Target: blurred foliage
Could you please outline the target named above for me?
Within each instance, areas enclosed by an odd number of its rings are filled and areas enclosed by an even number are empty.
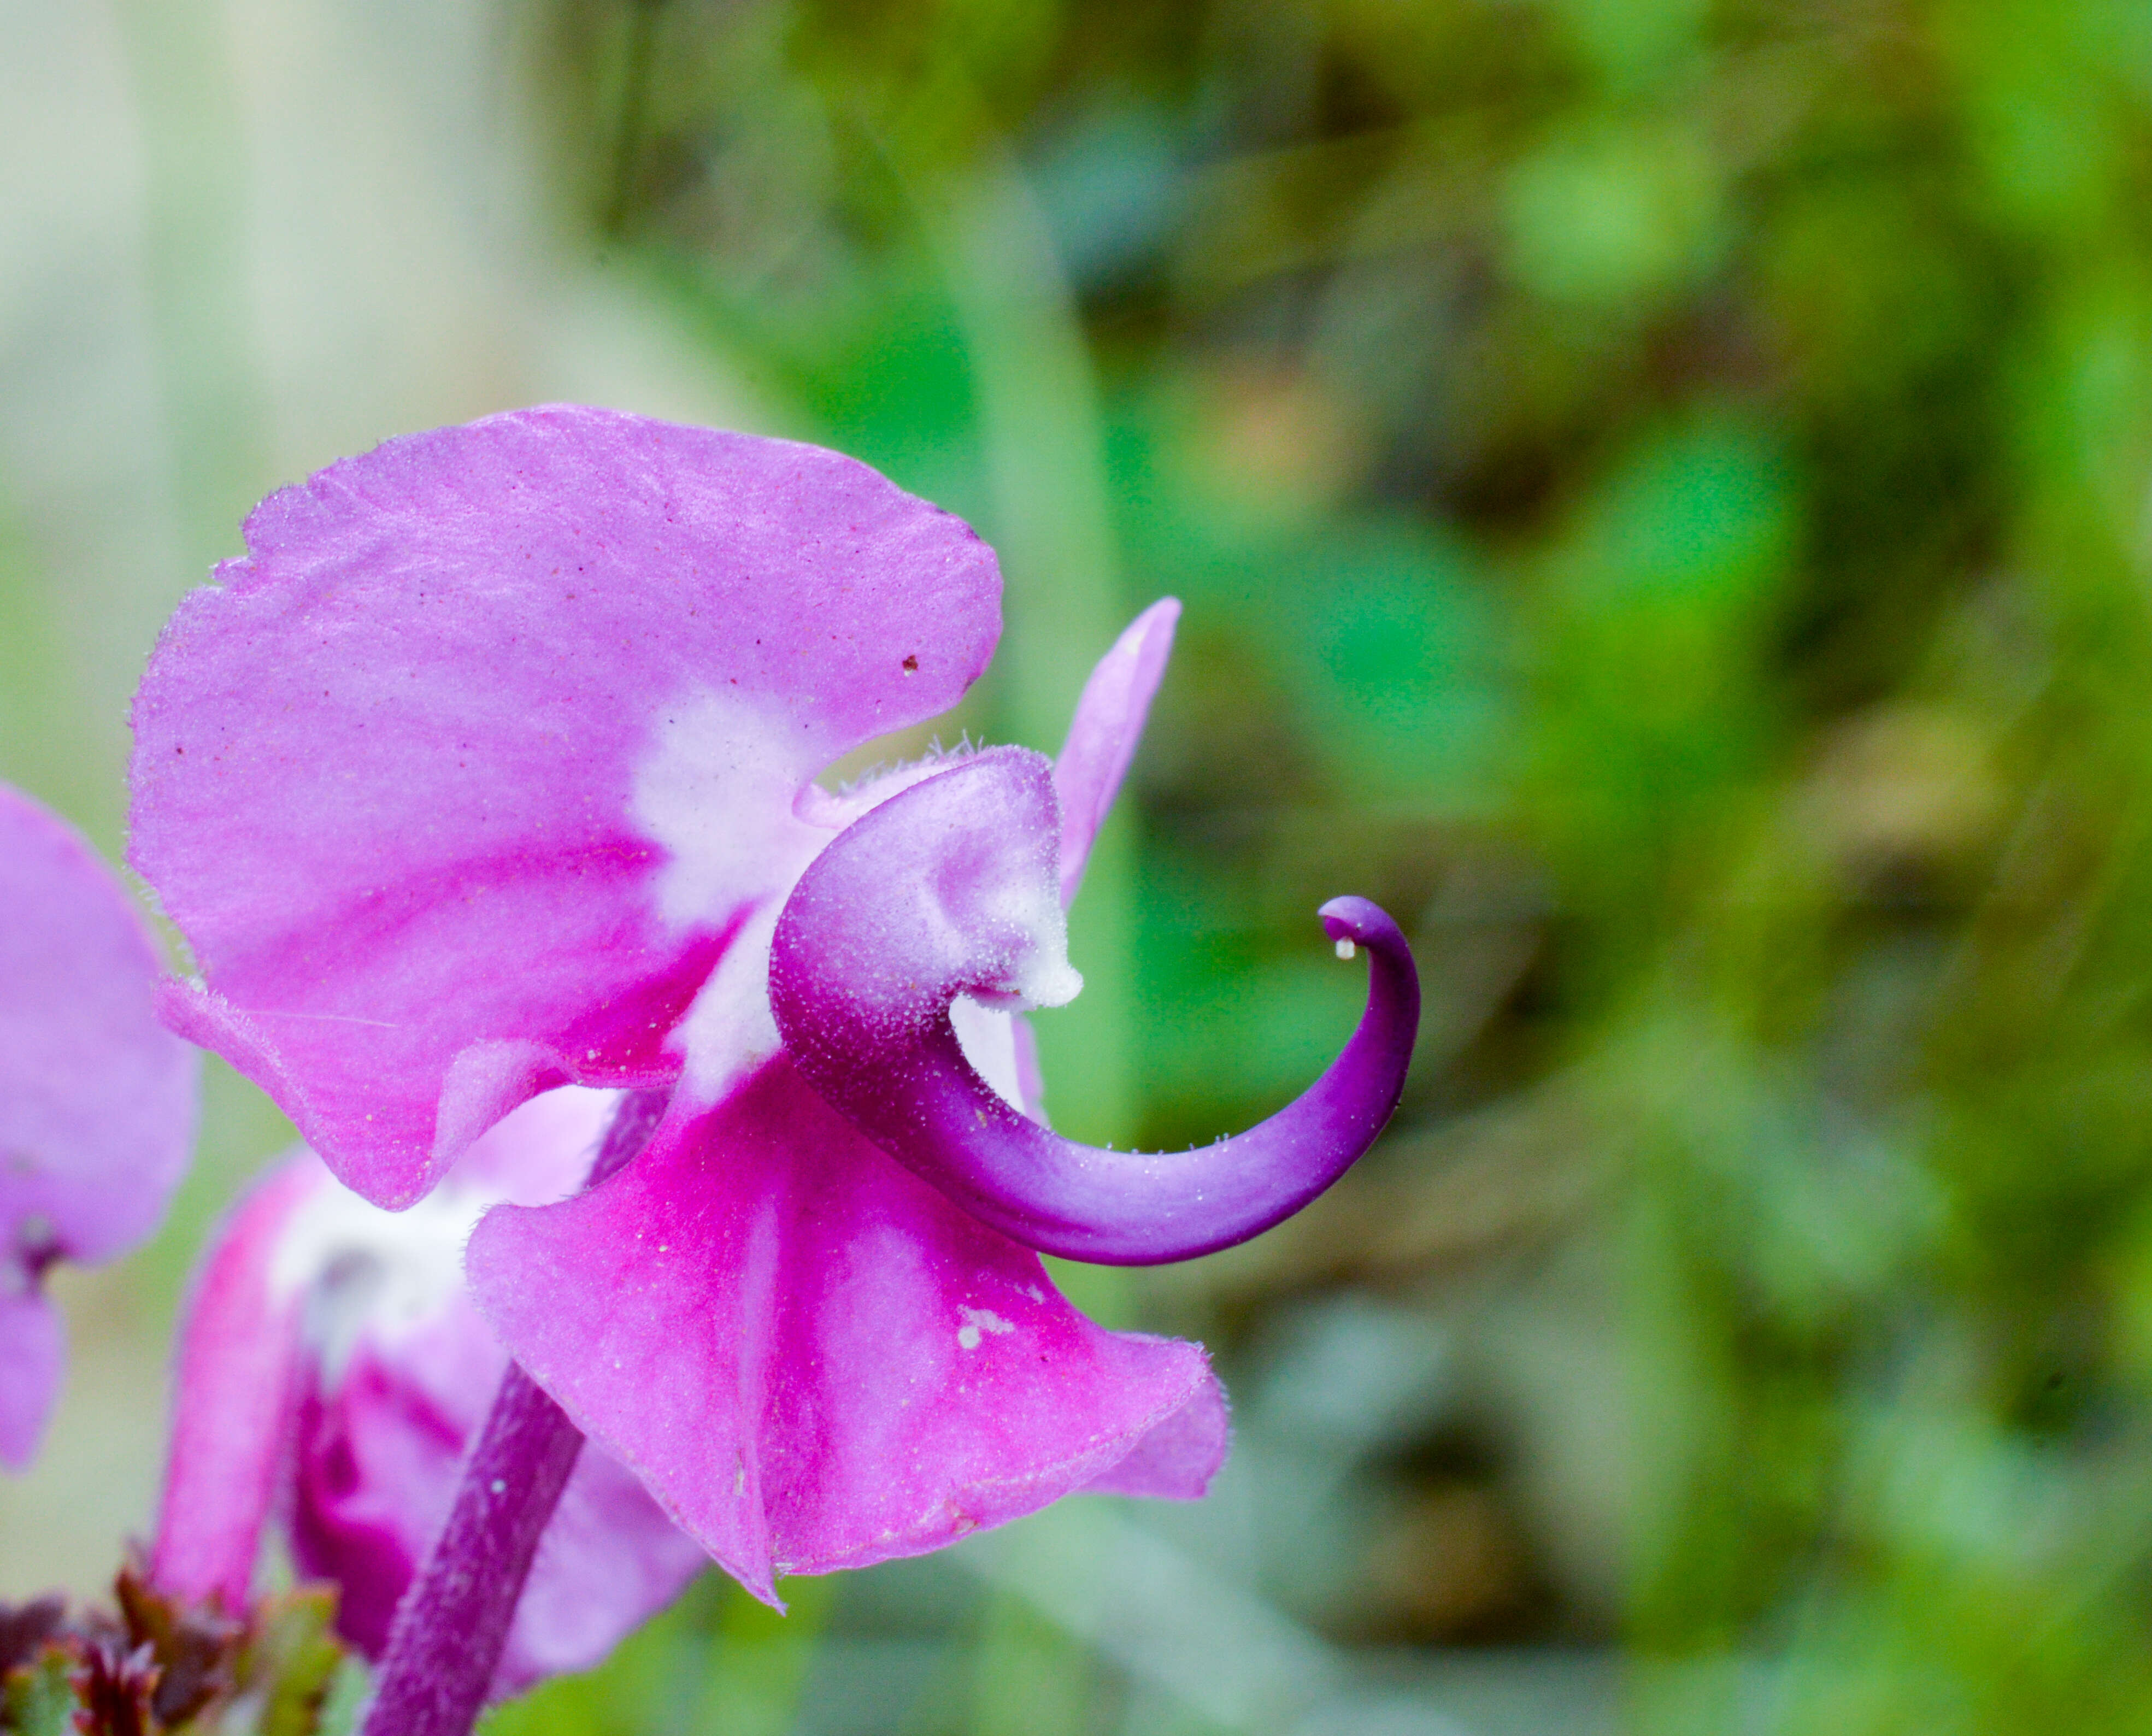
[[[541,71],[561,225],[656,293],[792,421],[974,520],[1004,552],[1013,643],[971,725],[1050,748],[1081,663],[1136,606],[1171,591],[1190,607],[1141,769],[1141,825],[1078,917],[1078,962],[1118,921],[1133,962],[1114,1074],[1044,1022],[1056,1111],[1073,1128],[1185,1141],[1266,1112],[1308,1077],[1348,1023],[1358,987],[1313,946],[1312,906],[1350,888],[1409,916],[1430,987],[1429,1038],[1389,1146],[1277,1246],[1149,1287],[1130,1304],[1256,1367],[1266,1323],[1327,1292],[1365,1292],[1436,1323],[1500,1317],[1489,1296],[1577,1271],[1568,1329],[1618,1322],[1624,1423],[1571,1378],[1488,1383],[1467,1425],[1439,1424],[1385,1460],[1391,1506],[1349,1588],[1302,1610],[1342,1636],[1627,1637],[1640,1730],[1931,1731],[2152,1729],[2152,12],[2118,0],[1286,0],[1079,7],[1043,0],[553,0]],[[1596,1443],[1611,1530],[1529,1492],[1557,1439]]]

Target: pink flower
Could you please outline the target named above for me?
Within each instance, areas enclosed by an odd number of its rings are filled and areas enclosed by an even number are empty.
[[[167,1016],[264,1083],[343,1180],[384,1207],[420,1200],[508,1109],[561,1084],[670,1089],[664,1121],[632,1165],[580,1196],[492,1211],[471,1239],[471,1292],[515,1359],[738,1579],[773,1601],[777,1573],[829,1571],[932,1548],[1083,1488],[1192,1497],[1224,1455],[1226,1407],[1199,1346],[1099,1329],[1058,1295],[1033,1251],[1073,1227],[1102,1258],[1155,1259],[1242,1238],[1298,1204],[1363,1150],[1395,1100],[1418,1005],[1401,940],[1358,907],[1331,926],[1378,952],[1372,1022],[1300,1114],[1185,1160],[1089,1153],[1043,1133],[1021,1012],[1074,993],[1063,916],[1162,673],[1178,606],[1142,616],[1094,674],[1057,765],[1019,749],[936,758],[832,796],[811,779],[849,749],[943,711],[983,668],[998,631],[998,577],[991,553],[964,525],[849,459],[812,448],[557,406],[395,441],[270,499],[248,522],[250,554],[181,605],[137,698],[134,858],[195,947],[203,978],[172,989]],[[1003,1147],[1044,1138],[1043,1193]],[[1219,1165],[1261,1171],[1256,1185],[1220,1188]]]
[[[279,1514],[299,1573],[338,1585],[338,1630],[368,1657],[379,1657],[397,1606],[449,1509],[464,1452],[508,1363],[506,1353],[468,1300],[462,1272],[463,1242],[481,1211],[503,1199],[537,1205],[574,1191],[586,1174],[613,1099],[607,1094],[571,1089],[550,1094],[515,1111],[474,1145],[428,1200],[401,1215],[383,1211],[340,1185],[311,1154],[301,1152],[275,1168],[236,1206],[211,1244],[195,1282],[179,1344],[174,1435],[150,1579],[168,1595],[246,1607],[265,1520]],[[596,1663],[625,1633],[678,1594],[705,1559],[619,1464],[593,1449],[582,1454],[541,1543],[496,1676],[495,1697]]]
[[[61,1321],[40,1287],[46,1267],[61,1257],[90,1264],[114,1257],[143,1241],[160,1221],[190,1153],[196,1109],[196,1058],[157,1023],[152,999],[159,968],[154,944],[139,914],[110,871],[73,829],[16,790],[0,784],[0,1466],[20,1471],[32,1460],[58,1394],[63,1353]]]

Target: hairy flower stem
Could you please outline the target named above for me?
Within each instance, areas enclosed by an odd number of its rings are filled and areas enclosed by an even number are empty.
[[[494,1678],[537,1546],[571,1474],[585,1437],[561,1408],[516,1365],[510,1365],[464,1470],[444,1529],[397,1609],[363,1736],[467,1736]],[[596,1185],[623,1167],[647,1143],[663,1112],[665,1093],[641,1091],[622,1099],[585,1185]]]

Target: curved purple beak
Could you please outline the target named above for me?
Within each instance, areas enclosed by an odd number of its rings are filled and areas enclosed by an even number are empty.
[[[777,1024],[796,1066],[818,1093],[876,1145],[986,1224],[1030,1248],[1095,1263],[1140,1266],[1192,1258],[1249,1239],[1289,1216],[1333,1183],[1374,1141],[1398,1102],[1417,1030],[1420,996],[1413,956],[1397,924],[1372,901],[1348,896],[1323,905],[1319,916],[1342,957],[1364,947],[1371,960],[1368,1000],[1359,1026],[1333,1064],[1293,1104],[1247,1131],[1180,1154],[1108,1151],[1068,1140],[1018,1112],[987,1085],[965,1055],[949,1013],[959,993],[1007,1006],[1044,963],[1065,973],[1055,868],[1058,822],[1047,762],[1021,749],[997,749],[912,786],[855,822],[821,852],[796,886],[776,926],[769,985]]]

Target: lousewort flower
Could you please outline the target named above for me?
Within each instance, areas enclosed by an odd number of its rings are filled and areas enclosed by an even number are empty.
[[[471,1293],[516,1362],[751,1591],[774,1601],[777,1574],[853,1566],[935,1547],[1081,1489],[1193,1497],[1223,1458],[1226,1412],[1200,1346],[1098,1328],[1055,1292],[1035,1247],[1127,1261],[1179,1257],[1254,1235],[1326,1185],[1370,1142],[1397,1099],[1418,1010],[1408,955],[1387,917],[1355,900],[1326,908],[1333,937],[1371,947],[1376,969],[1363,1031],[1307,1099],[1235,1144],[1163,1158],[1091,1152],[1044,1132],[1022,1011],[1073,995],[1063,912],[1139,736],[1178,612],[1167,602],[1141,617],[1094,673],[1058,764],[1020,749],[940,756],[832,795],[811,780],[842,753],[944,711],[983,668],[998,632],[999,575],[967,527],[850,460],[814,448],[557,406],[395,441],[268,500],[247,524],[249,553],[181,605],[136,701],[134,859],[194,946],[202,977],[171,990],[167,1016],[264,1084],[343,1181],[384,1207],[420,1200],[496,1119],[564,1083],[670,1092],[662,1120],[636,1160],[576,1198],[492,1210],[470,1240]]]
[[[462,1457],[506,1368],[507,1355],[467,1298],[461,1264],[464,1239],[481,1211],[503,1200],[541,1205],[581,1187],[614,1103],[611,1094],[571,1088],[525,1104],[474,1145],[429,1198],[402,1215],[383,1212],[342,1186],[310,1153],[288,1158],[249,1191],[215,1236],[195,1283],[178,1348],[173,1439],[150,1582],[180,1601],[246,1609],[265,1520],[280,1512],[302,1577],[336,1584],[338,1631],[370,1658],[382,1655],[397,1606],[449,1510]],[[599,1662],[623,1634],[676,1596],[705,1561],[627,1471],[600,1451],[581,1454],[525,1587],[495,1683],[495,1697]]]
[[[160,1221],[192,1149],[198,1067],[193,1052],[160,1026],[152,1003],[159,968],[154,946],[139,913],[109,868],[72,829],[19,792],[0,784],[0,1466],[20,1471],[31,1462],[58,1394],[63,1358],[62,1322],[42,1290],[43,1274],[56,1259],[102,1262],[140,1244]]]

